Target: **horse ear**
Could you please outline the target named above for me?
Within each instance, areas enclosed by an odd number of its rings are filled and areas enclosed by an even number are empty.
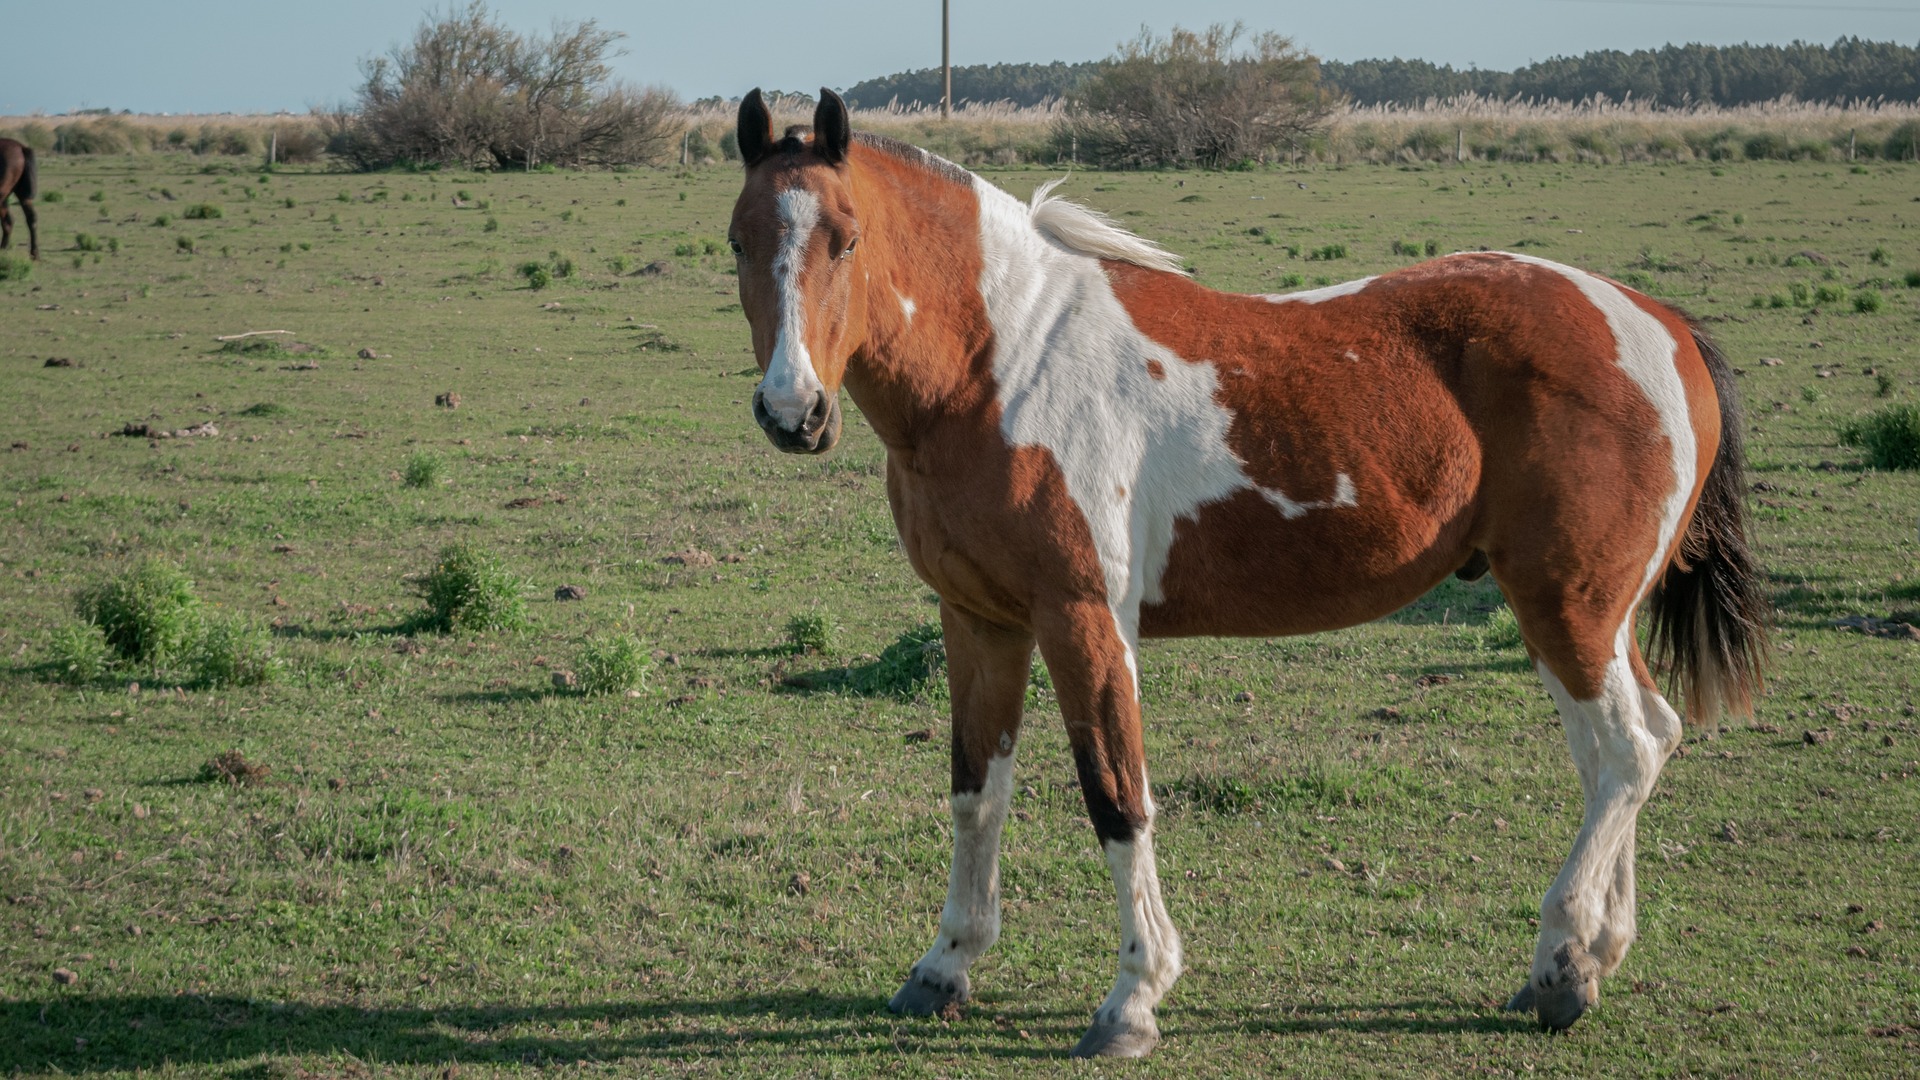
[[[736,136],[744,166],[751,168],[768,156],[773,146],[772,117],[759,88],[754,88],[742,101],[738,116]]]
[[[845,159],[850,144],[851,134],[849,113],[845,101],[831,89],[822,86],[820,99],[813,119],[814,151],[830,164],[837,164]]]

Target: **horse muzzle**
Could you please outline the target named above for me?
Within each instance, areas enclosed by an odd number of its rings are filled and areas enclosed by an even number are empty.
[[[842,421],[837,396],[820,391],[797,426],[788,426],[785,421],[768,410],[762,392],[756,388],[753,398],[754,418],[776,449],[789,454],[820,454],[832,449],[840,437]]]

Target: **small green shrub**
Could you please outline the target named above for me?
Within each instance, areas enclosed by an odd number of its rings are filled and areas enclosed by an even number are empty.
[[[84,686],[96,683],[112,670],[117,660],[100,627],[88,622],[65,624],[54,631],[49,646],[49,660],[56,678],[69,685]]]
[[[1848,292],[1845,287],[1837,284],[1824,283],[1815,288],[1813,295],[1815,303],[1826,304],[1837,304],[1844,303],[1848,297]]]
[[[1480,633],[1480,642],[1483,649],[1493,651],[1516,649],[1521,647],[1523,639],[1516,617],[1510,607],[1503,604],[1490,613]]]
[[[292,411],[287,407],[273,402],[260,402],[241,410],[238,415],[250,417],[267,418],[285,415]]]
[[[1890,261],[1890,256],[1888,251],[1882,246],[1876,246],[1869,254],[1870,262],[1879,265],[1887,265]]]
[[[517,270],[518,274],[527,281],[528,288],[536,291],[549,287],[553,280],[553,275],[546,265],[537,261],[529,261],[521,265]]]
[[[1328,261],[1346,258],[1348,253],[1344,243],[1333,243],[1311,250],[1307,256],[1310,261]]]
[[[1889,374],[1882,372],[1876,375],[1876,387],[1875,396],[1879,398],[1886,398],[1891,396],[1895,384],[1893,378]]]
[[[616,275],[625,275],[633,264],[627,255],[616,255],[609,260],[609,268]]]
[[[786,629],[788,642],[796,651],[809,652],[825,652],[829,650],[838,631],[836,623],[827,614],[815,612],[795,616],[789,620]]]
[[[196,242],[193,237],[183,235],[176,237],[176,247],[178,251],[188,254],[193,254],[196,249]]]
[[[178,655],[197,630],[199,606],[191,581],[180,568],[161,560],[149,559],[107,582],[82,590],[75,605],[81,620],[100,629],[106,645],[120,658],[157,667]]]
[[[560,255],[556,252],[551,254],[551,271],[554,278],[563,279],[572,277],[575,272],[575,263],[570,257]]]
[[[404,483],[410,488],[424,488],[436,485],[441,479],[444,466],[443,458],[431,451],[421,450],[413,453],[408,459],[403,475]]]
[[[1864,451],[1868,464],[1876,469],[1893,470],[1920,469],[1920,405],[1898,405],[1879,410],[1843,424],[1838,431],[1839,444]]]
[[[88,196],[88,201],[98,203],[103,202],[105,197],[104,190],[96,190]]]
[[[575,670],[579,691],[591,695],[613,695],[643,688],[651,665],[651,658],[631,634],[621,633],[610,637],[590,639],[585,644]]]
[[[189,660],[190,682],[205,687],[257,686],[272,681],[278,673],[281,664],[273,652],[271,633],[265,628],[242,618],[209,620],[199,627],[190,644]]]
[[[1854,310],[1858,313],[1865,314],[1878,313],[1884,305],[1884,298],[1882,293],[1876,289],[1866,289],[1854,295],[1852,301]]]
[[[688,242],[676,244],[673,250],[674,257],[693,257],[699,252],[695,244]]]
[[[211,220],[223,218],[223,211],[219,206],[208,203],[200,203],[185,208],[182,213],[183,218],[194,220]]]
[[[1806,306],[1812,301],[1812,288],[1806,283],[1797,281],[1788,283],[1788,292],[1791,302],[1796,306]]]
[[[494,216],[490,216],[485,219],[483,227],[483,231],[489,233],[497,232],[500,227],[498,220]]]
[[[1800,396],[1803,402],[1807,404],[1815,404],[1824,399],[1824,394],[1817,387],[1809,385],[1801,387]]]
[[[443,547],[433,569],[412,584],[427,605],[426,625],[441,631],[468,630],[519,629],[527,624],[524,594],[527,582],[508,571],[496,556],[471,544],[459,543]]]
[[[1287,273],[1280,277],[1278,283],[1282,288],[1297,288],[1305,284],[1305,279],[1303,275],[1299,273]]]
[[[1439,255],[1439,243],[1435,240],[1430,239],[1424,243],[1424,254],[1429,257],[1433,257]]]
[[[1910,288],[1920,288],[1920,269],[1908,270],[1904,275],[1904,284]]]
[[[171,225],[173,220],[170,214],[163,213],[156,215],[152,223],[154,227],[159,227],[163,228]]]
[[[74,246],[76,250],[84,252],[100,252],[105,246],[99,238],[91,234],[82,232],[75,235]]]
[[[31,275],[32,265],[30,259],[18,257],[9,252],[0,252],[0,281],[23,281]]]
[[[56,204],[64,202],[65,198],[64,193],[57,191],[49,191],[40,196],[40,201],[49,204]]]

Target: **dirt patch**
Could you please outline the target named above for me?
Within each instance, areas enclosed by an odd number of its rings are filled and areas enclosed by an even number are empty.
[[[212,421],[208,421],[178,429],[165,429],[153,424],[138,422],[129,422],[116,434],[124,437],[158,439],[209,437],[219,437],[220,431]]]
[[[1834,621],[1833,626],[1844,631],[1861,633],[1869,636],[1903,641],[1920,642],[1920,611],[1896,611],[1884,619],[1863,615],[1853,615]]]
[[[711,568],[716,565],[718,560],[711,553],[697,549],[690,549],[683,551],[670,553],[662,558],[661,562],[668,565],[684,566],[695,569]]]
[[[449,391],[436,395],[434,404],[437,406],[456,410],[461,404],[461,396],[455,392]]]
[[[223,782],[238,786],[252,786],[264,783],[271,771],[271,766],[249,761],[239,750],[231,750],[216,756],[202,766],[200,780],[207,782]]]

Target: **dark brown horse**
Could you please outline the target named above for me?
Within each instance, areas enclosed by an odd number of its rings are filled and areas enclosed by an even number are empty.
[[[15,140],[0,138],[0,250],[10,246],[13,224],[7,201],[10,195],[18,198],[29,232],[29,252],[33,259],[38,259],[37,215],[33,202],[36,192],[36,168],[33,148]]]

